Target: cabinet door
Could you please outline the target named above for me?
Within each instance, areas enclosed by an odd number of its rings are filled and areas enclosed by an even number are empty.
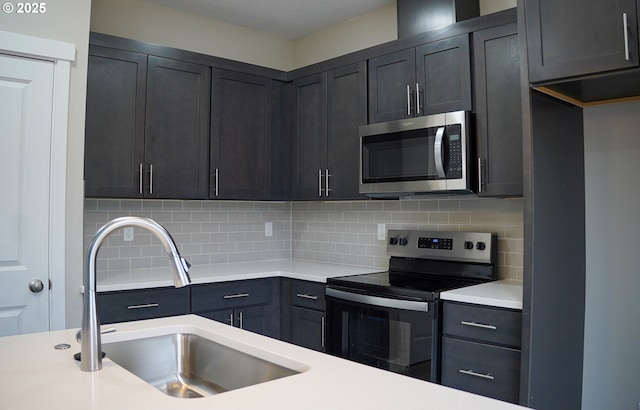
[[[416,82],[415,69],[415,49],[410,49],[404,50],[370,59],[368,63],[368,90],[369,112],[369,123],[375,123],[411,117],[414,113],[414,95]]]
[[[279,338],[279,323],[278,310],[271,304],[241,308],[243,309],[236,309],[235,314],[236,326],[242,329],[263,335],[275,338]]]
[[[327,94],[328,100],[327,107],[328,147],[328,187],[329,191],[324,193],[330,198],[335,199],[352,199],[365,198],[359,194],[359,126],[367,124],[366,75],[366,63],[362,62],[329,71],[327,81]]]
[[[272,83],[271,79],[227,70],[214,69],[213,75],[212,94],[211,170],[210,198],[249,200],[260,200],[269,199],[271,167],[271,113]]]
[[[90,46],[88,64],[85,139],[85,196],[90,197],[134,198],[142,196],[141,168],[144,162],[145,95],[147,74],[147,55],[95,46]]]
[[[222,309],[218,310],[205,312],[201,312],[197,313],[197,315],[216,321],[222,323],[233,326],[235,322],[235,315],[233,309]]]
[[[145,195],[152,198],[203,199],[208,198],[210,97],[210,67],[174,60],[149,56],[148,61],[148,73],[146,127],[145,135],[148,190]]]
[[[324,183],[327,160],[327,73],[322,73],[293,81],[294,138],[295,142],[293,173],[294,199],[317,199],[324,196]]]
[[[416,48],[416,80],[418,84],[418,104],[417,115],[433,114],[461,110],[472,110],[471,87],[471,74],[469,40],[468,34],[447,39],[426,44]]]
[[[520,58],[517,28],[516,23],[474,32],[474,48],[476,131],[479,173],[479,184],[478,191],[480,196],[523,196],[523,187],[522,118],[520,84]]]
[[[623,68],[638,66],[638,40],[636,0],[587,1],[575,0],[566,1],[544,0],[525,0],[527,36],[529,59],[529,76],[532,83],[601,72]],[[627,27],[622,23],[626,14]]]
[[[318,351],[325,351],[325,312],[308,309],[295,306],[292,309],[292,343],[304,347]]]

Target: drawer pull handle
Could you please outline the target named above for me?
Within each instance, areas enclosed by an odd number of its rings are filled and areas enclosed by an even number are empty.
[[[484,374],[475,372],[471,370],[467,370],[459,369],[459,371],[460,373],[476,377],[492,380],[494,380],[494,376],[492,376],[489,374]]]
[[[248,297],[249,295],[249,293],[238,293],[240,294],[224,295],[223,298],[226,299],[232,299]]]
[[[461,321],[461,324],[464,325],[468,326],[477,327],[485,329],[497,330],[497,327],[493,325],[490,325],[472,322],[465,321]]]
[[[133,309],[137,309],[152,308],[157,307],[160,305],[157,303],[148,303],[150,304],[132,305],[127,307],[127,308],[133,310]]]
[[[318,296],[311,295],[305,294],[297,293],[296,296],[301,298],[314,300],[318,300]]]

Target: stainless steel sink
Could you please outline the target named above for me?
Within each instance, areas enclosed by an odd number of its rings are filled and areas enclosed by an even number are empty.
[[[188,398],[204,397],[297,374],[300,372],[226,346],[194,334],[179,333],[103,344],[103,350],[108,358],[166,394],[173,397]]]

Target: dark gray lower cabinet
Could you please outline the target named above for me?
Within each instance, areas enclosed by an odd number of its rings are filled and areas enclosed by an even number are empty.
[[[201,316],[260,334],[276,338],[280,337],[279,304],[279,278],[264,278],[197,285],[191,286],[191,312]]]
[[[451,302],[445,302],[443,309],[443,325],[441,375],[441,384],[462,390],[514,403],[519,402],[519,388],[521,331],[522,311]]]
[[[321,311],[292,306],[292,317],[291,342],[294,344],[314,350],[325,352],[325,331],[326,327],[325,316],[325,311]]]
[[[177,288],[167,287],[161,288],[107,292],[101,292],[97,294],[97,306],[100,322],[105,324],[180,315],[190,313],[190,287]]]
[[[281,291],[283,296],[281,314],[282,339],[297,345],[318,351],[324,352],[326,343],[325,288],[324,283],[306,281],[302,280],[283,278]]]

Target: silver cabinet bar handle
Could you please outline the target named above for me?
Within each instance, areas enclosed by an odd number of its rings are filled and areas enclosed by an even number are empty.
[[[622,17],[623,19],[623,32],[624,38],[625,56],[625,60],[628,61],[630,60],[629,38],[628,31],[628,24],[627,13],[623,13]]]
[[[484,374],[475,372],[471,370],[467,370],[459,369],[459,372],[463,374],[466,374],[471,376],[478,377],[491,380],[494,380],[495,378],[489,374]]]
[[[243,311],[239,312],[239,317],[238,315],[239,323],[239,328],[242,329],[243,329],[243,312],[241,312]]]
[[[321,319],[321,347],[324,348],[326,347],[325,344],[326,324],[326,318],[323,316]]]
[[[328,169],[325,169],[325,196],[328,197],[331,190],[329,187],[329,177],[331,176]]]
[[[247,293],[238,293],[240,294],[224,295],[223,298],[226,299],[232,299],[248,297],[251,294]]]
[[[419,116],[420,113],[420,98],[419,85],[420,84],[416,83],[416,111]]]
[[[140,163],[139,166],[139,192],[142,196],[143,192],[143,172],[144,174],[143,167],[143,163]]]
[[[482,191],[482,160],[479,156],[478,158],[478,193],[481,193]]]
[[[228,319],[229,325],[233,327],[234,317],[233,312],[229,314],[229,318]]]
[[[318,172],[319,196],[320,197],[324,196],[323,195],[323,191],[322,184],[323,174],[321,169],[319,169]]]
[[[219,196],[219,170],[217,167],[215,170],[215,174],[214,178],[215,186],[214,185],[215,191],[215,195],[216,197]]]
[[[411,102],[410,89],[410,85],[407,85],[407,116],[411,117]]]
[[[317,300],[318,298],[318,296],[305,294],[297,293],[296,296],[302,298],[306,299]]]
[[[150,308],[158,307],[160,305],[157,303],[147,303],[149,304],[134,305],[128,306],[127,309],[131,309],[131,310],[135,309],[139,309]]]
[[[150,164],[150,175],[149,190],[149,194],[152,195],[153,193],[153,164]]]
[[[493,325],[490,325],[472,322],[466,321],[461,321],[460,323],[463,325],[469,326],[482,328],[486,329],[497,330],[497,327]]]

